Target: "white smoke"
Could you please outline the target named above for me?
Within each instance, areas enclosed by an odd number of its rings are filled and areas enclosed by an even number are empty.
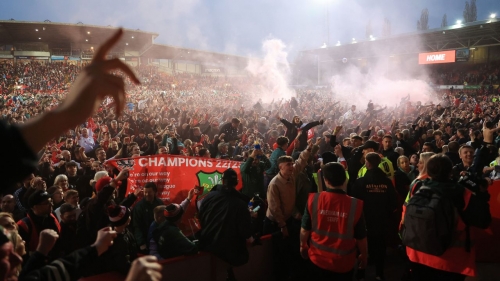
[[[384,74],[383,68],[379,65],[367,73],[362,73],[361,69],[351,64],[342,74],[333,76],[330,81],[334,95],[332,99],[352,104],[359,104],[364,105],[371,101],[376,105],[392,107],[398,105],[402,99],[409,95],[412,102],[419,101],[426,102],[431,99],[434,92],[432,88],[423,77],[407,78],[402,78],[392,77]],[[399,69],[400,73],[406,73],[405,69]]]
[[[295,95],[294,91],[289,88],[288,85],[291,74],[290,68],[287,57],[286,45],[280,39],[268,39],[263,42],[262,49],[265,54],[265,58],[261,60],[253,58],[249,60],[246,70],[254,77],[258,84],[253,90],[253,96],[251,100],[255,101],[260,99],[265,103],[271,102],[274,98],[275,100],[283,98],[288,100]]]

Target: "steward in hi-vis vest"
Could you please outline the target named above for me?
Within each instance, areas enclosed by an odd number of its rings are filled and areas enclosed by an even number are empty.
[[[330,163],[322,167],[323,176],[327,190],[323,192],[310,194],[302,220],[300,251],[303,258],[309,258],[314,266],[311,280],[352,280],[353,272],[358,260],[360,268],[365,268],[367,260],[366,228],[363,213],[363,201],[351,197],[346,194],[347,181],[343,166],[338,163]],[[358,257],[358,250],[361,254]]]

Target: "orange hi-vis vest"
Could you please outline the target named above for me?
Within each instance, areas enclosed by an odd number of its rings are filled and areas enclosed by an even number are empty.
[[[458,221],[457,225],[455,242],[447,249],[443,255],[439,256],[430,255],[413,249],[409,247],[406,247],[407,254],[410,261],[421,264],[436,269],[448,272],[458,273],[463,275],[472,276],[476,276],[475,251],[474,247],[470,247],[470,251],[466,251],[466,241],[467,237],[466,230],[466,226],[460,216],[458,216]],[[469,189],[465,189],[464,194],[464,210],[466,209],[470,200],[472,193]],[[403,207],[402,219],[405,216],[406,208]]]
[[[319,192],[321,193],[310,194],[308,201],[308,210],[311,217],[312,226],[309,251],[308,252],[310,260],[317,266],[323,269],[339,273],[343,273],[348,272],[354,268],[357,256],[357,243],[354,237],[354,229],[362,214],[363,206],[363,201],[350,197],[345,194],[341,194],[330,192]]]

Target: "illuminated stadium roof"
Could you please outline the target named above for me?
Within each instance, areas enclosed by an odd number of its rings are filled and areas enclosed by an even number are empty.
[[[116,31],[116,27],[107,27],[83,24],[53,23],[49,21],[41,22],[33,22],[9,20],[4,20],[0,22],[0,44],[8,44],[42,42],[48,43],[50,48],[61,48],[70,47],[72,44],[76,45],[81,44],[94,44],[97,46],[102,43]],[[124,35],[121,42],[122,46],[135,50],[140,50],[145,47],[149,42],[150,45],[159,34],[129,29],[124,29]]]
[[[424,52],[430,52],[455,49],[500,45],[500,19],[491,19],[484,21],[480,21],[464,24],[459,24],[448,26],[448,27],[397,35],[385,38],[371,38],[365,41],[354,41],[344,44],[338,44],[335,46],[303,51],[303,54],[319,55],[320,60],[340,60],[343,58],[365,58],[396,55],[412,54]]]
[[[41,22],[18,21],[12,20],[0,20],[0,45],[9,45],[37,43],[43,43],[48,44],[48,51],[58,48],[86,48],[84,46],[98,46],[113,34],[117,27],[89,25],[81,23],[74,24],[64,23],[54,23],[49,21]],[[155,44],[154,40],[160,35],[156,33],[130,29],[124,29],[124,36],[118,44],[116,49],[127,54],[127,51],[134,52],[143,58],[168,59],[209,63],[237,64],[246,63],[248,58],[232,55],[160,44]],[[39,50],[29,50],[32,51],[41,51]]]

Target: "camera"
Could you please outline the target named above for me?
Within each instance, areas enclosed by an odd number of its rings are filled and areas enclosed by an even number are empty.
[[[474,192],[480,191],[479,190],[479,185],[477,180],[474,176],[473,174],[468,171],[467,172],[467,173],[459,178],[458,182],[457,183],[461,185]]]

